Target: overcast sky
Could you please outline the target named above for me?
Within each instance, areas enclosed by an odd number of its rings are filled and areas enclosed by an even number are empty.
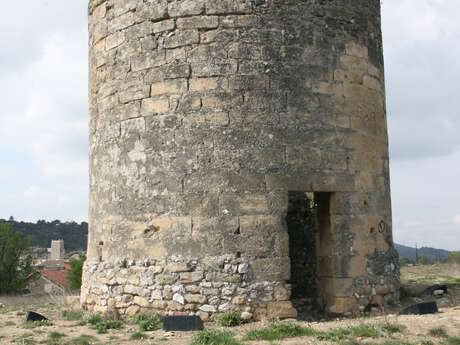
[[[0,112],[0,219],[12,216],[20,220],[87,220],[88,171],[87,162],[87,0],[17,0],[0,2],[0,90],[2,105]],[[384,0],[383,5],[383,20],[387,97],[390,137],[392,193],[395,240],[400,243],[426,245],[450,249],[460,249],[460,23],[460,0]]]

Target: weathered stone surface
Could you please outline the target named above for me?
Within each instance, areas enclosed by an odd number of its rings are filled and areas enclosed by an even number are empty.
[[[385,304],[398,298],[398,259],[393,247],[384,82],[379,2],[208,0],[89,0],[90,208],[90,240],[84,272],[81,301],[88,309],[102,312],[114,307],[126,316],[151,307],[161,312],[198,313],[204,320],[231,308],[238,308],[246,318],[293,317],[290,299],[316,300],[321,298],[330,313],[341,314],[365,309],[371,303]]]
[[[269,303],[267,306],[267,317],[270,319],[281,319],[296,318],[297,316],[297,312],[295,308],[293,307],[291,302],[287,301],[285,302],[277,302]]]

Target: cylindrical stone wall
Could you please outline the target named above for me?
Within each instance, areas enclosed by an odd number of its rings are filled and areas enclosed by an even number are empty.
[[[357,311],[371,305],[381,305],[397,298],[399,269],[392,241],[387,134],[379,0],[354,1],[333,0],[89,0],[89,28],[90,190],[88,259],[83,274],[82,304],[89,309],[102,312],[114,307],[122,314],[130,315],[144,309],[172,312],[198,313],[203,319],[233,308],[241,309],[245,318],[284,317],[296,314],[290,303],[290,264],[289,239],[286,218],[289,192],[314,192],[330,196],[330,205],[322,211],[328,218],[327,234],[320,235],[317,246],[319,290],[329,312],[337,314]]]

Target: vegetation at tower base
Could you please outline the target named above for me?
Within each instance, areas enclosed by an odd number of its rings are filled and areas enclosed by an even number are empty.
[[[126,316],[151,308],[161,313],[184,312],[196,314],[206,319],[236,308],[247,319],[294,317],[310,308],[292,308],[298,302],[324,306],[330,314],[356,314],[373,307],[381,307],[398,299],[399,281],[399,258],[393,246],[384,81],[379,0],[352,3],[344,0],[278,1],[188,0],[154,1],[89,0],[89,47],[90,171],[89,242],[82,282],[82,302],[88,310],[103,312],[114,308]],[[310,249],[295,253],[298,238]]]
[[[34,270],[31,265],[32,260],[30,256],[27,255],[28,242],[17,232],[12,231],[8,224],[0,224],[0,294],[7,294],[22,293],[26,287],[29,280],[34,277]]]

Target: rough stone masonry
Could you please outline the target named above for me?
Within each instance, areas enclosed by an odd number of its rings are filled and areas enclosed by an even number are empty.
[[[379,0],[89,0],[90,222],[88,257],[84,270],[81,300],[85,308],[100,312],[116,309],[124,316],[151,309],[164,314],[196,314],[206,320],[230,309],[239,309],[245,319],[295,317],[294,300],[319,305],[332,314],[354,314],[373,306],[382,306],[398,299],[399,271],[397,255],[393,249],[383,62]]]

